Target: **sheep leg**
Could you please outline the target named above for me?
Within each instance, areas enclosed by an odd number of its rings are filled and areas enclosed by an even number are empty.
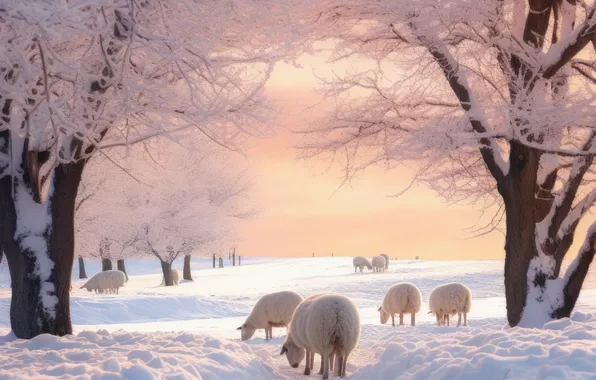
[[[467,326],[467,314],[465,311],[463,314],[463,321],[464,319],[463,325],[466,326]]]
[[[310,359],[311,361],[311,356],[309,351],[307,349],[306,354],[306,361],[305,366],[304,375],[310,375],[310,371],[311,367],[310,366],[311,364]]]
[[[415,326],[416,325],[415,322],[415,313],[411,313],[411,326]]]
[[[269,327],[269,338],[271,339],[273,338],[272,334],[273,330],[273,325],[270,324]]]
[[[333,372],[334,368],[334,363],[335,353],[332,351],[329,356],[329,361],[328,359],[329,365],[329,371],[332,372]]]
[[[395,315],[393,314],[391,314],[392,322],[392,326],[395,327],[395,317],[394,319]]]
[[[340,377],[343,377],[342,378],[346,376],[346,371],[347,359],[348,355],[347,354],[344,356],[342,356],[342,363],[341,368]]]
[[[439,315],[440,314],[436,314],[436,316],[437,326],[441,326],[441,319]]]
[[[400,313],[399,316],[400,326],[403,326],[404,325],[403,321],[403,317],[404,317],[403,313]]]
[[[308,351],[310,356],[310,370],[312,370],[314,366],[314,352],[312,351]]]
[[[338,354],[340,353],[336,353],[335,358],[335,362],[334,369],[335,367],[334,376],[340,376],[341,374],[341,367],[342,357]]]
[[[267,326],[265,329],[266,336],[266,340],[269,340],[269,329]]]
[[[324,370],[324,358],[322,354],[321,357],[321,362],[319,374],[323,374]]]
[[[329,377],[329,364],[330,359],[328,355],[323,354],[322,357],[322,364],[323,374],[322,378],[323,380],[327,380]]]
[[[462,313],[460,312],[458,312],[458,323],[457,325],[458,327],[461,326]]]
[[[448,313],[446,316],[445,314],[446,324],[448,326],[450,326],[450,316]]]

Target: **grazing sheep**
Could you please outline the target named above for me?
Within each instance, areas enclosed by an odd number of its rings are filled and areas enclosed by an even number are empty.
[[[461,319],[463,313],[463,325],[467,327],[467,315],[471,308],[472,295],[470,289],[464,285],[459,283],[448,283],[436,287],[431,293],[429,299],[429,314],[435,314],[438,326],[449,324],[449,316],[458,314],[458,322],[457,326],[461,325]]]
[[[411,325],[415,327],[415,314],[420,311],[422,299],[420,291],[416,286],[410,283],[399,283],[390,287],[385,294],[381,307],[377,310],[380,312],[380,320],[381,324],[386,324],[390,315],[392,320],[392,326],[395,326],[394,314],[399,314],[399,325],[403,325],[403,318],[404,314],[411,314]]]
[[[285,343],[280,354],[286,353],[286,357],[289,363],[292,368],[297,368],[302,360],[306,357],[306,362],[304,374],[309,376],[314,364],[314,353],[309,343],[306,338],[306,334],[305,330],[309,307],[315,299],[321,296],[321,294],[317,294],[306,298],[301,302],[295,310],[290,323]],[[331,355],[329,361],[330,369],[333,370],[333,355]],[[323,359],[321,355],[321,365],[319,374],[323,374]]]
[[[265,329],[266,335],[266,340],[272,339],[272,331],[273,327],[277,327],[288,326],[291,322],[293,313],[296,308],[302,301],[302,297],[298,294],[292,291],[281,291],[264,295],[257,301],[253,309],[243,325],[237,328],[241,333],[241,340],[245,341],[251,338],[257,329]]]
[[[109,292],[110,293],[114,292],[118,294],[118,288],[124,286],[126,278],[125,274],[118,270],[109,270],[107,271],[99,272],[89,279],[81,288],[82,289],[84,288],[91,292],[92,291],[101,294],[105,292]]]
[[[348,298],[342,295],[332,294],[324,294],[313,299],[306,312],[303,328],[304,336],[299,331],[297,336],[290,334],[282,349],[281,354],[287,353],[291,365],[295,368],[299,365],[301,358],[299,354],[296,358],[293,353],[301,354],[299,348],[294,341],[297,337],[301,344],[307,341],[310,351],[322,355],[323,379],[329,379],[330,358],[335,356],[335,374],[344,378],[348,356],[358,343],[360,332],[360,322],[358,310]],[[312,363],[312,353],[310,357]]]
[[[369,260],[363,257],[359,256],[353,259],[353,265],[356,273],[357,268],[359,268],[361,273],[363,272],[363,268],[366,267],[370,270],[374,269],[373,268],[373,267]]]
[[[372,262],[373,270],[376,272],[383,272],[385,269],[386,261],[385,263],[385,258],[382,256],[376,256],[372,258]]]
[[[381,257],[382,255],[385,259],[385,270],[387,270],[389,266],[389,256],[386,254],[380,254]]]
[[[171,271],[171,275],[173,283],[173,285],[179,285],[179,272],[175,269],[172,268]],[[165,285],[165,277],[162,277],[162,281],[160,285],[161,286]]]

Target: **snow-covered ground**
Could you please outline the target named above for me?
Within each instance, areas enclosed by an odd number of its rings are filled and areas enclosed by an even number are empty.
[[[241,343],[237,329],[261,294],[286,289],[294,290],[305,296],[322,292],[336,292],[349,296],[359,308],[362,324],[361,341],[349,359],[347,368],[350,379],[577,379],[596,378],[596,316],[596,282],[590,276],[572,319],[552,322],[542,330],[505,327],[505,310],[503,292],[503,261],[392,261],[388,272],[355,274],[349,257],[298,259],[244,258],[242,266],[221,268],[211,269],[211,259],[193,260],[194,282],[185,282],[175,287],[161,287],[160,267],[156,260],[132,260],[127,262],[130,280],[118,295],[95,295],[79,289],[84,281],[76,279],[73,285],[71,311],[76,335],[64,338],[41,336],[29,341],[15,340],[10,334],[0,340],[0,379],[24,378],[181,379],[288,379],[303,378],[302,369],[291,369],[279,354],[286,330],[274,329],[274,339],[265,343],[263,331],[259,331],[251,341]],[[468,327],[436,327],[428,313],[427,298],[434,285],[453,281],[463,282],[472,289],[474,299]],[[401,281],[413,282],[421,289],[425,303],[417,319],[417,327],[380,325],[377,309],[387,287]],[[9,334],[10,290],[7,267],[0,268],[0,331]],[[87,262],[87,274],[97,273],[100,263]],[[174,266],[181,270],[181,261]],[[316,373],[309,378],[320,378]]]

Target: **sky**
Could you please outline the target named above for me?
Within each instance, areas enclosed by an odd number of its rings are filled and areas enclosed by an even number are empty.
[[[314,109],[307,107],[318,97],[312,90],[317,84],[312,72],[313,67],[326,69],[321,58],[311,58],[302,63],[304,68],[298,69],[285,64],[278,65],[268,85],[267,94],[285,107],[275,137],[257,142],[257,146],[249,151],[256,172],[255,185],[256,201],[263,211],[259,217],[242,226],[243,239],[239,244],[239,255],[255,256],[331,256],[373,256],[384,252],[393,258],[450,259],[488,259],[503,258],[504,236],[498,232],[475,238],[465,230],[476,223],[480,213],[472,207],[450,205],[422,185],[415,185],[401,197],[390,197],[409,185],[413,173],[405,168],[387,171],[379,167],[370,168],[349,185],[338,190],[341,173],[337,167],[321,174],[327,166],[322,160],[314,159],[308,162],[296,159],[297,153],[292,147],[301,141],[299,136],[288,131],[304,127],[304,120],[325,110],[319,107]]]

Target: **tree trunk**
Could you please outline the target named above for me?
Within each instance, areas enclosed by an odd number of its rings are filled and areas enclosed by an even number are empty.
[[[102,271],[106,271],[114,269],[113,268],[112,262],[110,259],[102,258]]]
[[[191,256],[189,255],[185,255],[184,259],[183,274],[183,278],[184,280],[193,281],[191,273]]]
[[[219,267],[222,268],[224,267],[223,260],[220,256],[219,261]]]
[[[233,266],[237,265],[236,264],[236,254],[234,253],[232,254]]]
[[[125,264],[125,260],[123,259],[118,259],[117,262],[117,269],[121,271],[125,274],[126,278],[126,282],[129,279],[127,274]]]
[[[216,268],[216,258],[214,253],[213,256],[213,268]]]
[[[173,286],[172,272],[171,267],[171,263],[161,261],[162,273],[163,271],[165,287],[166,286]]]
[[[12,295],[10,311],[10,320],[12,330],[18,338],[28,339],[43,333],[47,333],[60,336],[72,333],[70,314],[70,298],[71,276],[74,258],[74,205],[85,161],[82,160],[76,163],[59,165],[54,171],[47,199],[40,197],[39,192],[32,189],[30,180],[25,173],[21,179],[18,175],[0,178],[0,242],[8,262],[11,278]],[[44,219],[48,224],[42,226]]]
[[[80,255],[78,259],[79,267],[79,279],[84,279],[88,278],[86,272],[85,267],[84,260]]]

